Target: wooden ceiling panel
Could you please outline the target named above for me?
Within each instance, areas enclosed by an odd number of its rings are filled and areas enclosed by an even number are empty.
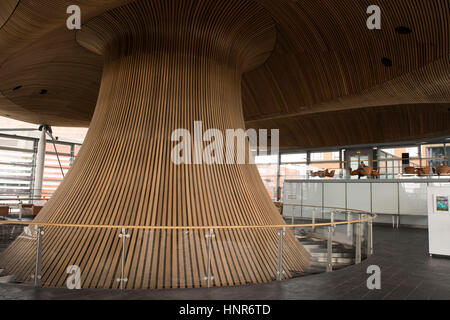
[[[448,104],[412,104],[408,105],[384,106],[366,108],[362,108],[312,114],[280,119],[263,120],[247,126],[256,129],[280,129],[281,149],[288,149],[345,146],[356,144],[374,144],[386,142],[414,140],[450,135],[450,110]]]
[[[282,119],[298,118],[304,115],[350,109],[417,104],[441,104],[450,102],[448,73],[449,67],[449,0],[422,1],[370,0],[256,0],[267,10],[276,24],[277,40],[273,52],[264,65],[245,74],[242,83],[242,95],[245,121],[248,127],[266,125],[272,127]],[[67,17],[65,10],[68,5],[77,4],[81,6],[83,23],[108,10],[126,4],[132,0],[97,1],[47,0],[39,1],[21,0],[9,19],[0,30],[0,92],[3,97],[0,103],[0,114],[7,114],[18,119],[35,123],[46,122],[53,125],[87,126],[91,119],[97,98],[103,63],[101,58],[81,47],[75,40],[75,32],[67,30],[65,24]],[[374,3],[382,8],[382,30],[368,30],[366,26],[366,8]],[[5,12],[10,12],[16,1],[1,1]],[[408,27],[413,31],[406,35],[397,33],[395,29],[400,26]],[[392,61],[392,67],[385,67],[380,60],[385,57]],[[44,85],[47,92],[46,96],[38,94]],[[429,127],[429,135],[437,135],[433,128]],[[21,85],[21,90],[11,90]]]
[[[0,28],[6,23],[14,11],[19,2],[19,0],[2,0],[0,3]]]

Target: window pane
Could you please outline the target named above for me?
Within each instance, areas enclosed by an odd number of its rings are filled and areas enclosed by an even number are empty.
[[[300,153],[296,154],[283,154],[281,157],[281,161],[282,163],[301,162],[306,162],[307,160],[307,154],[305,153]]]
[[[311,161],[323,161],[324,157],[324,154],[320,152],[321,153],[311,153]]]

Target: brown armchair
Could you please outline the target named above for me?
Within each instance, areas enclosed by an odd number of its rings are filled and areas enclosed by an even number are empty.
[[[428,167],[425,167],[417,169],[417,172],[419,176],[428,176],[430,174],[431,168],[427,166]]]
[[[40,212],[43,207],[44,206],[41,206],[33,205],[31,213],[33,216],[37,216],[39,212]]]
[[[335,174],[335,170],[331,170],[333,171],[328,172],[327,177],[332,178],[333,178]]]
[[[442,165],[438,167],[437,168],[437,173],[439,176],[442,175],[450,175],[450,167],[446,165]]]
[[[407,174],[416,174],[417,172],[416,168],[412,167],[405,167],[404,169],[404,173]]]
[[[379,169],[377,170],[373,170],[371,176],[373,177],[371,178],[378,179],[380,175],[380,171]]]
[[[274,202],[275,207],[276,207],[280,214],[281,215],[283,215],[283,203],[279,202]]]
[[[360,175],[363,176],[372,176],[373,167],[367,166],[368,167],[364,167],[360,169]]]
[[[0,206],[0,216],[2,216],[7,217],[9,214],[9,206]]]

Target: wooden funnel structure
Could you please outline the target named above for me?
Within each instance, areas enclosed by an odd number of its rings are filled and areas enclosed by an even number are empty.
[[[266,61],[275,45],[276,33],[274,22],[266,10],[256,2],[245,0],[216,1],[204,0],[169,1],[165,0],[141,0],[116,8],[97,16],[82,26],[76,35],[77,43],[104,58],[104,66],[99,96],[88,134],[74,165],[54,195],[35,220],[39,222],[80,225],[134,226],[250,226],[279,225],[285,224],[268,195],[254,164],[173,164],[170,153],[176,143],[171,141],[172,131],[181,128],[194,132],[194,121],[202,121],[204,131],[213,127],[223,132],[228,129],[245,129],[242,106],[241,81],[243,74],[259,66]],[[51,226],[44,228],[41,283],[46,286],[66,286],[67,268],[72,265],[80,266],[82,287],[91,288],[142,288],[146,289],[234,285],[272,281],[277,279],[278,229],[214,229],[214,238],[208,238],[210,230],[124,230],[130,237],[126,239],[126,251],[122,260],[123,244],[119,229],[76,228]],[[29,280],[35,265],[35,242],[20,237],[0,256],[0,265],[23,281]],[[288,278],[308,265],[309,256],[289,231],[285,233],[283,255],[284,278]]]

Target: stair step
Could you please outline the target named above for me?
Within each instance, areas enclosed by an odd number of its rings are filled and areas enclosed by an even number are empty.
[[[355,260],[355,258],[350,258],[346,257],[340,258],[342,257],[332,257],[332,262],[338,264],[353,264]],[[311,259],[311,263],[317,262],[320,263],[327,263],[328,261],[327,257],[312,257]]]
[[[16,277],[13,275],[10,275],[6,276],[0,277],[0,283],[12,283],[16,281]]]
[[[320,272],[324,272],[325,269],[326,271],[327,263],[328,262],[315,262],[311,261],[311,268],[317,269],[321,268],[323,270]],[[347,267],[350,265],[347,263],[337,263],[333,262],[333,270],[336,270]]]
[[[355,254],[352,252],[342,252],[338,251],[340,252],[333,252],[332,255],[333,258],[350,258],[355,257]],[[326,250],[324,250],[320,252],[310,252],[311,257],[313,257],[317,258],[322,257],[326,258],[327,257],[327,253]]]
[[[311,255],[311,265],[304,271],[303,275],[316,274],[325,272],[328,264],[327,248],[328,246],[327,241],[322,238],[315,238],[310,235],[299,234],[295,236],[302,245]],[[332,242],[332,258],[333,270],[339,270],[355,263],[355,248],[349,245],[345,245],[337,242]]]
[[[324,271],[324,267],[320,266],[314,266],[312,265],[306,269],[305,270],[303,275],[317,274],[325,272]]]
[[[299,242],[305,245],[313,245],[318,244],[322,245],[326,247],[327,245],[327,241],[323,240],[304,240]],[[333,245],[342,245],[336,242],[333,242]]]

